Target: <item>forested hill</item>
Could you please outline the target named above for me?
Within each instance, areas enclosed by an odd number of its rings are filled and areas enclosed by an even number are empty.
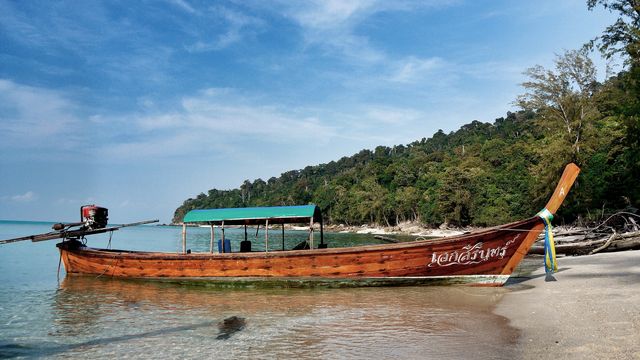
[[[571,221],[579,217],[595,218],[610,211],[622,209],[636,212],[640,204],[640,65],[640,9],[627,0],[587,0],[589,9],[601,5],[620,14],[619,20],[604,30],[602,35],[579,50],[571,50],[557,56],[552,69],[535,66],[527,70],[529,81],[523,83],[523,93],[514,100],[522,110],[495,120],[493,124],[474,121],[449,134],[439,131],[429,138],[389,148],[382,146],[328,163],[287,172],[267,180],[245,181],[237,190],[210,190],[184,202],[175,212],[173,222],[180,222],[187,211],[199,208],[293,205],[315,203],[322,209],[329,223],[393,225],[403,221],[418,221],[428,225],[493,225],[533,215],[543,207],[567,162],[575,162],[583,169],[575,186],[558,213],[563,220]],[[621,72],[601,83],[597,81],[596,72],[588,49],[598,49],[605,57],[622,56],[625,66]]]
[[[430,224],[439,224],[446,221],[456,224],[491,224],[523,215],[530,215],[537,211],[530,198],[535,180],[530,179],[531,166],[539,161],[533,145],[541,135],[531,122],[532,114],[510,114],[504,119],[499,119],[492,124],[475,121],[450,134],[439,131],[431,137],[404,146],[386,147],[380,146],[373,150],[363,150],[352,156],[328,163],[287,172],[267,180],[246,181],[237,189],[222,191],[214,189],[188,200],[176,210],[174,221],[179,222],[188,210],[199,208],[287,205],[314,203],[321,207],[328,222],[354,224],[370,223],[391,224],[406,220],[417,220]]]
[[[375,223],[385,225],[410,220],[432,225],[447,223],[454,225],[493,225],[533,215],[544,206],[566,163],[576,161],[583,169],[576,186],[560,211],[569,221],[580,215],[601,214],[602,210],[625,208],[638,205],[639,187],[625,162],[631,149],[624,145],[624,126],[613,118],[607,117],[597,120],[582,142],[580,155],[574,159],[570,144],[563,140],[561,129],[551,130],[538,125],[533,112],[521,111],[498,119],[492,124],[475,121],[450,134],[439,131],[430,138],[389,148],[381,146],[372,151],[363,150],[352,156],[328,163],[287,172],[267,180],[245,181],[237,190],[211,190],[185,202],[175,211],[174,222],[179,222],[188,210],[200,208],[288,205],[314,203],[321,207],[328,222],[352,224]]]

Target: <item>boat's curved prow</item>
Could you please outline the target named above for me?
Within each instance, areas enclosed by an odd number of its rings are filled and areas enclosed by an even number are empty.
[[[555,214],[573,185],[581,169],[575,163],[569,163],[565,168],[563,173],[553,193],[545,207],[551,214]],[[539,224],[535,225],[521,244],[514,255],[505,267],[502,272],[503,275],[510,275],[516,267],[526,255],[537,239],[544,228],[544,225],[541,219]]]
[[[558,209],[564,200],[567,194],[571,188],[575,181],[581,169],[574,163],[569,163],[565,168],[561,178],[558,183],[554,192],[545,207],[551,214],[555,214]]]

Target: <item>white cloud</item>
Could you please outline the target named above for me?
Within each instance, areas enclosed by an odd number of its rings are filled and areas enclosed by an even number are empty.
[[[366,118],[372,121],[383,124],[388,125],[400,126],[413,123],[414,122],[424,118],[424,114],[422,112],[412,109],[391,107],[369,106],[364,113]]]
[[[299,23],[305,27],[319,29],[332,29],[340,27],[350,27],[351,25],[359,15],[372,9],[376,2],[371,0],[348,1],[336,0],[329,0],[327,1],[313,1],[307,2],[301,7],[294,8],[292,14]]]
[[[154,136],[147,134],[136,139],[110,143],[103,147],[98,149],[100,156],[105,159],[115,160],[147,159],[152,158],[163,158],[195,153],[207,153],[211,151],[211,146],[208,145],[207,140],[204,134],[195,132],[190,134],[188,129],[184,129],[173,133]]]
[[[6,200],[10,200],[10,201],[23,203],[32,202],[38,199],[38,195],[34,192],[32,191],[28,191],[23,194],[19,194],[8,196],[3,196],[2,199]]]
[[[169,113],[137,117],[137,123],[142,130],[149,131],[172,128],[187,131],[207,132],[207,136],[239,135],[263,137],[272,141],[279,139],[291,140],[322,136],[332,136],[336,131],[330,126],[324,125],[312,113],[309,109],[286,109],[276,104],[263,104],[257,99],[242,95],[228,89],[206,89],[197,95],[183,98],[181,102],[181,109]]]
[[[77,108],[62,92],[17,84],[10,80],[0,79],[0,140],[0,146],[35,147],[52,141],[53,137],[61,135],[70,136],[75,132],[74,127],[79,121],[75,114]]]
[[[331,1],[322,1],[300,2],[284,9],[285,15],[291,18],[299,24],[303,30],[307,45],[317,45],[333,52],[363,61],[372,62],[379,61],[384,57],[382,53],[370,46],[366,37],[354,35],[354,27],[369,15],[377,11],[376,1],[367,0],[353,1],[329,0]]]
[[[110,143],[106,144],[101,150],[106,157],[119,159],[180,156],[188,154],[233,153],[235,144],[248,142],[266,144],[283,143],[298,143],[311,141],[327,141],[337,136],[337,128],[331,125],[311,108],[290,109],[277,104],[265,103],[260,99],[241,94],[233,90],[212,88],[204,90],[192,96],[184,97],[177,107],[166,112],[121,116],[110,122],[122,125],[115,127],[123,136],[112,134]]]
[[[92,204],[96,203],[96,199],[93,197],[88,197],[84,198],[58,198],[57,201],[58,204],[69,205],[73,205],[75,206],[79,204]]]
[[[409,107],[388,106],[376,104],[351,104],[345,109],[318,109],[310,107],[289,108],[276,103],[265,102],[262,98],[246,95],[231,89],[210,88],[182,99],[179,107],[164,113],[130,115],[119,124],[131,124],[119,129],[124,133],[137,135],[133,138],[121,136],[129,140],[123,141],[115,134],[112,141],[100,150],[106,159],[159,158],[193,156],[204,156],[235,157],[239,150],[246,157],[256,156],[260,148],[283,145],[318,144],[334,144],[347,141],[368,146],[406,142],[431,134],[423,133],[432,117],[420,110]],[[390,126],[394,126],[393,134],[386,131]]]
[[[210,39],[199,40],[185,49],[191,52],[201,52],[222,50],[234,44],[242,41],[247,34],[251,34],[264,25],[263,21],[256,17],[247,15],[237,11],[221,6],[211,8],[208,17],[213,18],[209,21],[219,21],[218,19],[225,23],[226,27],[225,31],[212,40]]]
[[[285,16],[292,18],[302,28],[307,46],[316,45],[327,50],[354,60],[360,63],[375,63],[386,61],[388,57],[386,53],[372,46],[366,36],[357,35],[356,28],[367,20],[373,15],[384,12],[408,12],[423,8],[431,8],[449,6],[457,1],[451,0],[414,1],[410,0],[389,1],[379,0],[356,0],[352,1],[334,0],[316,0],[303,2],[284,2],[282,10]]]
[[[395,1],[377,0],[353,0],[349,1],[337,0],[313,0],[311,1],[297,2],[285,1],[280,3],[285,14],[291,17],[306,29],[318,29],[331,30],[341,28],[347,30],[351,30],[371,15],[383,12],[393,11],[408,12],[414,11],[418,9],[444,7],[459,3],[457,0],[399,0]]]
[[[169,2],[175,5],[185,11],[192,14],[195,14],[196,12],[195,8],[190,5],[186,0],[169,0]]]
[[[452,131],[458,124],[470,121],[481,112],[477,101],[456,93],[448,93],[451,96],[431,98],[427,101],[446,104],[445,109],[456,108],[455,112],[441,109],[441,105],[434,108],[355,102],[348,103],[345,107],[323,108],[303,107],[289,108],[277,103],[268,103],[262,98],[243,94],[236,90],[224,88],[210,88],[182,99],[178,107],[168,112],[143,115],[133,115],[123,123],[135,124],[135,128],[126,128],[126,132],[140,135],[130,141],[122,142],[115,136],[115,142],[103,149],[108,158],[127,159],[134,157],[154,157],[161,158],[173,156],[215,154],[234,158],[239,150],[244,158],[253,156],[262,147],[286,144],[293,145],[312,142],[332,146],[344,142],[366,147],[382,144],[391,145],[410,142],[423,137],[430,137],[437,127]]]
[[[408,83],[417,82],[421,80],[426,76],[431,74],[435,71],[443,68],[447,64],[440,58],[436,57],[424,59],[414,57],[410,57],[401,61],[400,61],[394,66],[395,68],[389,79],[391,82]]]

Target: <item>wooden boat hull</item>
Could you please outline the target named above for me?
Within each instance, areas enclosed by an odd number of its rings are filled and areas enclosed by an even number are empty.
[[[477,285],[498,286],[502,285],[527,253],[544,227],[542,218],[536,216],[525,220],[473,233],[436,240],[426,240],[404,243],[355,247],[288,251],[215,254],[207,253],[163,253],[94,249],[85,246],[75,239],[57,244],[67,273],[72,274],[88,274],[127,278],[185,279],[204,281],[244,279],[283,279],[293,282],[314,279],[318,281],[336,281],[372,283],[379,281],[388,282],[401,278],[402,282],[434,281],[440,283],[461,283]],[[542,213],[547,217],[557,211],[575,180],[580,170],[575,164],[568,164],[555,190]]]
[[[526,220],[478,232],[437,240],[423,240],[414,242],[356,247],[272,252],[234,253],[217,254],[203,253],[181,254],[177,253],[136,252],[88,248],[76,241],[68,241],[57,244],[67,273],[74,273],[133,278],[188,278],[204,280],[228,280],[253,282],[262,278],[290,280],[311,279],[335,284],[337,279],[352,282],[379,284],[384,283],[457,283],[498,286],[503,284],[529,249],[543,228],[542,221],[535,217]]]

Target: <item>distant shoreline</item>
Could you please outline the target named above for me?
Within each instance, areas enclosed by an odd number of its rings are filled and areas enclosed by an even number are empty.
[[[442,237],[459,235],[465,233],[475,230],[477,228],[466,228],[448,227],[434,228],[426,227],[418,223],[412,222],[404,222],[406,223],[401,223],[396,226],[387,227],[366,225],[354,226],[350,226],[342,224],[336,225],[328,225],[324,227],[325,231],[344,233],[368,234],[377,235],[405,235],[431,237]]]
[[[490,228],[488,227],[449,227],[443,226],[436,228],[428,227],[416,222],[404,222],[395,226],[391,226],[359,225],[331,224],[322,226],[325,232],[358,234],[411,236],[416,237],[446,237],[459,235]],[[286,224],[284,229],[296,231],[308,231],[310,226]],[[572,226],[554,226],[554,233],[563,232],[570,230],[583,229]],[[181,227],[183,224],[175,224],[159,224],[155,226]],[[242,225],[225,226],[228,228],[241,228]],[[314,231],[318,232],[320,228],[319,224],[315,224]],[[201,227],[198,225],[188,224],[187,227]],[[269,229],[274,229],[278,225],[272,225]]]
[[[418,223],[412,222],[407,222],[389,227],[366,225],[350,226],[352,225],[338,224],[324,225],[322,229],[326,232],[362,234],[381,235],[402,235],[432,237],[442,237],[458,235],[476,230],[479,230],[483,228],[469,228],[447,227],[434,228],[426,227]],[[288,230],[308,231],[309,226],[299,226],[288,224],[284,228]],[[183,225],[179,223],[172,223],[168,224],[159,224],[155,226],[181,227]],[[319,231],[319,224],[315,224],[314,231]],[[237,228],[243,225],[232,225],[227,228]],[[186,225],[190,227],[199,227],[199,225]]]

